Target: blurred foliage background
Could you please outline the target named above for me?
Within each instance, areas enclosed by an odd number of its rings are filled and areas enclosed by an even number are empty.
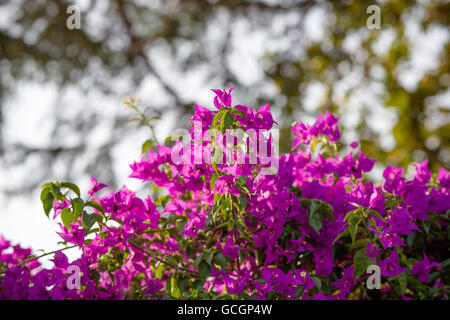
[[[393,0],[389,1],[227,0],[100,0],[92,1],[34,0],[0,0],[0,116],[0,159],[4,177],[1,191],[9,195],[37,188],[42,182],[51,179],[79,181],[83,174],[93,174],[102,181],[116,186],[121,184],[114,169],[117,146],[123,143],[133,146],[139,157],[139,141],[133,140],[129,133],[140,128],[125,125],[132,115],[125,113],[120,103],[125,97],[134,96],[142,100],[149,114],[162,115],[165,129],[186,127],[195,103],[208,104],[212,95],[210,88],[236,87],[234,101],[255,107],[269,102],[281,129],[280,152],[288,152],[291,142],[290,123],[300,119],[309,122],[327,109],[341,117],[344,143],[360,139],[363,151],[380,161],[379,168],[388,165],[406,167],[412,162],[428,158],[434,172],[439,167],[450,168],[450,92],[449,1],[427,1]],[[7,124],[16,118],[14,96],[29,95],[26,88],[29,83],[54,87],[56,96],[46,112],[38,110],[32,99],[21,116],[25,118],[41,113],[46,115],[33,135],[43,134],[42,143],[31,143],[15,137],[11,132],[28,128]],[[66,27],[67,7],[75,3],[81,7],[81,30],[70,30]],[[381,29],[368,30],[366,23],[368,18],[367,7],[374,4],[381,8]]]

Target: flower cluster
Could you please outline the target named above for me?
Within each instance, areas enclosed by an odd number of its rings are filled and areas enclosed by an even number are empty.
[[[365,173],[372,171],[375,161],[359,150],[357,142],[352,143],[347,154],[339,153],[337,143],[340,138],[338,119],[327,112],[312,125],[301,123],[293,126],[294,139],[292,152],[279,156],[272,152],[270,156],[277,158],[278,170],[275,174],[262,173],[267,163],[246,161],[236,162],[237,157],[249,157],[247,148],[237,145],[230,161],[222,161],[214,154],[207,164],[200,161],[173,161],[173,152],[183,150],[181,156],[197,157],[196,151],[210,155],[208,146],[221,146],[226,129],[269,130],[275,125],[268,104],[255,110],[243,105],[232,105],[231,90],[213,90],[216,95],[213,102],[215,111],[197,105],[192,120],[191,141],[186,145],[177,140],[154,146],[144,153],[139,161],[131,164],[131,176],[153,187],[152,193],[144,199],[124,186],[121,190],[98,196],[100,190],[108,186],[91,179],[93,185],[86,200],[81,199],[79,187],[68,182],[43,184],[41,198],[47,215],[54,209],[53,219],[62,219],[60,237],[67,243],[82,248],[82,257],[70,263],[62,251],[55,253],[52,268],[43,268],[31,253],[0,238],[0,299],[207,299],[211,298],[254,299],[448,299],[449,261],[446,256],[449,243],[450,173],[442,168],[436,177],[429,172],[426,161],[417,164],[414,179],[406,179],[401,168],[387,167],[383,174],[384,184],[375,184],[365,179]],[[379,290],[367,289],[368,266],[379,266],[381,285]],[[71,290],[67,285],[70,266],[77,266],[80,271],[80,286]],[[204,132],[212,128],[217,129],[214,135],[195,136],[194,126],[200,126]],[[257,137],[270,146],[274,143],[273,136]],[[248,147],[252,142],[250,137],[245,137],[243,144]]]

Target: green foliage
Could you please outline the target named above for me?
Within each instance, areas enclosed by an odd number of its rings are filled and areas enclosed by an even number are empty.
[[[354,277],[355,279],[365,273],[367,269],[370,265],[374,265],[375,263],[371,258],[366,255],[365,248],[359,250],[355,253],[353,263],[354,261]]]
[[[307,213],[308,219],[311,226],[320,236],[320,231],[322,227],[324,217],[334,222],[333,210],[331,206],[327,203],[318,199],[301,199],[302,205],[309,207]]]

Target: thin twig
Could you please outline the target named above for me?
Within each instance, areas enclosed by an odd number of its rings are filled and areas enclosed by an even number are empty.
[[[156,256],[152,253],[145,250],[139,246],[128,239],[127,242],[131,243],[134,247],[138,249],[144,253],[148,255],[152,258],[164,264],[173,268],[181,270],[191,274],[192,275],[197,277],[200,278],[200,275],[196,272],[186,268],[175,265],[160,258]]]
[[[30,262],[41,258],[49,255],[69,249],[77,247],[77,245],[73,245],[73,246],[63,248],[52,251],[41,255],[42,256],[35,257],[29,260],[25,260],[22,264],[25,264]]]
[[[46,256],[69,249],[76,247],[77,247],[77,245],[73,245],[73,246],[63,248],[52,251],[41,255],[36,257],[34,257],[28,260],[24,260],[21,264],[23,266],[28,263],[39,259]],[[7,271],[5,270],[4,270],[0,272],[0,275],[4,274]],[[7,268],[9,268],[8,266]]]

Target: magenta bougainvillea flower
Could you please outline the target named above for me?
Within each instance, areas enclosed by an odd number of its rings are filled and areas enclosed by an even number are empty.
[[[398,260],[399,259],[398,255],[398,251],[396,247],[391,253],[389,257],[389,258],[382,260],[377,263],[380,267],[382,276],[386,276],[389,277],[393,277],[407,270],[407,268],[401,267]]]
[[[389,228],[382,233],[380,234],[379,239],[381,243],[384,247],[386,249],[390,247],[403,246],[407,244],[403,242],[403,241],[400,235],[394,231],[392,233]]]
[[[326,111],[325,117],[321,114],[317,120],[313,125],[307,125],[302,122],[296,125],[292,129],[294,134],[293,147],[294,148],[301,144],[309,144],[313,138],[317,138],[321,134],[326,137],[332,142],[336,141],[340,139],[340,132],[337,124],[339,119]]]
[[[356,284],[356,282],[354,276],[354,265],[343,270],[343,276],[338,280],[331,282],[330,284],[335,287],[339,290],[348,294],[351,290]]]
[[[90,179],[92,186],[90,190],[88,191],[88,195],[92,196],[96,194],[99,191],[104,188],[110,186],[102,183],[98,183],[96,179],[92,176],[91,175]]]
[[[224,88],[223,90],[215,89],[210,89],[217,95],[214,99],[214,104],[217,109],[221,109],[223,107],[230,107],[232,103],[231,91],[235,89],[233,88],[232,88],[228,90],[228,93]]]
[[[441,263],[431,262],[430,261],[427,256],[425,252],[423,252],[423,257],[425,258],[421,261],[419,261],[413,265],[411,272],[413,275],[417,275],[418,280],[422,282],[428,282],[430,279],[429,274],[431,270],[435,267],[442,265]]]
[[[77,224],[72,222],[71,226],[72,230],[68,230],[66,227],[61,225],[61,228],[63,232],[57,232],[58,235],[64,240],[70,243],[77,244],[80,248],[83,247],[83,246],[85,242],[85,238],[86,234],[84,229]]]
[[[340,149],[339,118],[327,112],[310,125],[301,121],[292,127],[293,143],[291,152],[280,155],[273,153],[275,137],[266,133],[277,128],[268,104],[255,108],[232,103],[231,90],[215,90],[212,105],[205,107],[196,105],[187,134],[188,144],[179,140],[160,144],[155,141],[130,167],[130,177],[143,182],[144,188],[133,190],[126,186],[101,195],[97,192],[108,186],[91,177],[92,186],[86,198],[78,194],[79,190],[69,183],[70,194],[62,194],[58,183],[43,184],[41,198],[46,215],[62,222],[58,234],[67,246],[54,254],[51,266],[43,266],[30,249],[10,242],[0,236],[0,299],[297,299],[340,300],[379,297],[383,299],[448,299],[448,229],[450,206],[450,172],[442,168],[436,173],[430,172],[427,160],[417,164],[413,178],[404,177],[402,168],[388,166],[383,173],[383,182],[367,181],[376,161],[363,152],[356,140],[347,148]],[[226,131],[230,129],[240,129],[248,133],[239,148],[232,143],[232,152],[221,159],[211,151],[227,151]],[[373,263],[381,268],[380,291],[362,290],[367,278],[365,271]],[[264,171],[271,164],[261,160],[251,161],[251,145],[259,151],[268,145],[266,157],[278,161],[277,171],[270,174]],[[67,286],[70,270],[80,270],[79,287]],[[72,246],[80,247],[80,256],[71,262],[63,251]],[[416,260],[423,253],[423,261]]]
[[[215,183],[215,191],[220,194],[229,194],[233,195],[240,196],[240,194],[239,190],[236,185],[238,178],[234,176],[223,175],[218,178]]]
[[[229,257],[230,259],[235,260],[238,258],[239,250],[242,250],[243,248],[235,244],[232,238],[228,238],[223,248],[222,252],[224,255]]]
[[[378,253],[382,250],[378,248],[370,242],[367,242],[366,251],[366,255],[372,259],[376,259],[378,255]]]

